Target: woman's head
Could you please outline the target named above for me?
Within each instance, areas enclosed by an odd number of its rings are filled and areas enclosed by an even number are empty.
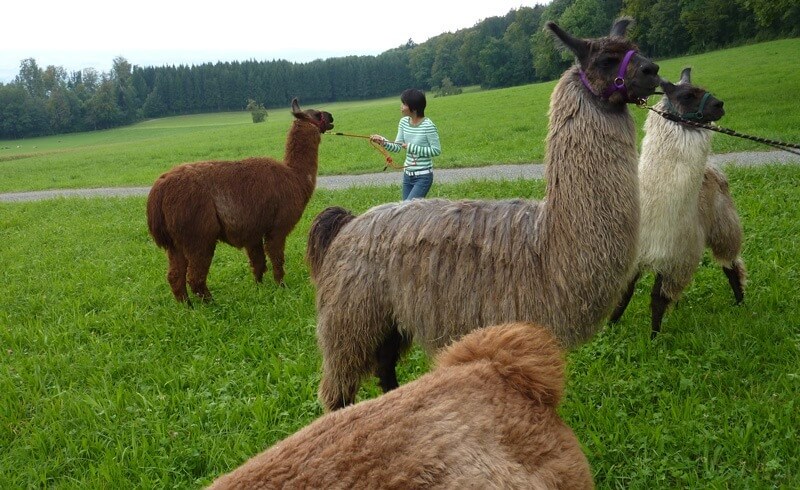
[[[407,89],[401,93],[400,99],[402,104],[408,107],[409,111],[415,113],[419,117],[424,117],[424,112],[426,105],[426,99],[424,94],[422,91],[415,89]]]

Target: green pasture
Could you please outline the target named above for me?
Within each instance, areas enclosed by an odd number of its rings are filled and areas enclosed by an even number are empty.
[[[107,186],[148,186],[163,172],[179,163],[212,159],[238,159],[261,154],[281,159],[291,118],[288,99],[285,107],[270,108],[266,123],[253,124],[247,112],[183,116],[150,121],[112,130],[0,142],[0,192]],[[708,88],[724,101],[727,113],[719,124],[743,133],[790,142],[800,142],[800,112],[794,94],[800,93],[800,42],[800,38],[759,44],[677,59],[659,60],[662,77],[677,81],[682,68],[691,65],[695,82]],[[457,96],[429,99],[427,114],[439,127],[444,152],[435,162],[439,169],[505,163],[539,162],[543,159],[549,97],[555,82],[487,91],[469,91]],[[360,134],[380,133],[390,138],[395,137],[399,116],[399,96],[370,101],[309,105],[333,113],[337,132]],[[320,150],[320,175],[380,172],[384,159],[363,139],[325,135]],[[719,153],[746,150],[766,150],[770,147],[742,139],[721,135],[714,140],[714,150]],[[631,108],[640,127],[646,115],[646,110]]]
[[[166,258],[147,235],[143,198],[71,199],[0,204],[0,298],[0,357],[0,488],[197,488],[321,415],[316,396],[321,361],[315,342],[314,293],[302,258],[311,218],[328,205],[343,205],[357,212],[397,198],[398,188],[390,187],[316,192],[287,245],[287,288],[279,288],[269,279],[257,286],[252,279],[244,252],[220,244],[208,280],[216,302],[191,308],[175,303],[165,280]],[[604,331],[568,356],[568,386],[561,412],[581,440],[600,488],[800,488],[800,450],[797,443],[800,424],[800,297],[795,293],[800,276],[800,205],[797,196],[800,167],[789,165],[727,169],[744,228],[749,281],[745,303],[735,307],[724,274],[707,258],[676,309],[668,311],[660,337],[650,342],[648,302],[652,276],[643,279],[621,323]],[[544,186],[540,180],[498,182],[477,181],[433,187],[433,195],[453,198],[542,197]],[[428,359],[416,349],[399,367],[402,384],[428,370]],[[360,391],[361,400],[380,394],[372,382]]]

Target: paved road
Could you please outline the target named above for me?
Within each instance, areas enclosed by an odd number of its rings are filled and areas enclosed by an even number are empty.
[[[483,167],[456,169],[436,169],[435,174],[435,183],[447,183],[473,179],[505,180],[543,178],[543,164],[539,163],[512,165],[495,165]],[[150,187],[142,187],[75,189],[51,190],[0,194],[0,202],[30,201],[61,197],[142,196],[148,194]],[[752,166],[767,163],[800,164],[800,156],[782,151],[766,151],[764,152],[746,152],[711,155],[710,161],[719,166],[729,165]],[[371,186],[400,185],[401,178],[397,171],[386,171],[386,172],[358,175],[334,176],[319,176],[317,187],[327,189],[343,189],[359,186]]]

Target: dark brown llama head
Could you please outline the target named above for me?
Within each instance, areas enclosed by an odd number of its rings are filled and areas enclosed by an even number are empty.
[[[691,84],[691,68],[685,68],[678,83],[674,84],[666,80],[662,80],[661,87],[664,91],[667,111],[684,119],[705,123],[719,120],[724,115],[723,102],[712,95],[707,91]]]
[[[324,111],[320,111],[313,109],[301,110],[297,98],[292,99],[292,112],[295,118],[309,122],[315,125],[319,128],[321,134],[328,130],[331,130],[335,127],[333,123],[334,119],[331,113]]]
[[[658,74],[659,66],[638,52],[638,46],[625,38],[626,32],[633,19],[628,18],[620,18],[614,23],[609,36],[593,39],[583,39],[574,37],[552,22],[547,22],[547,27],[575,56],[579,65],[581,80],[588,90],[597,96],[614,104],[634,103],[653,94],[660,81]]]

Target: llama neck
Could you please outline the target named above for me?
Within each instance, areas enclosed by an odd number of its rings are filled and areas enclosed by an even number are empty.
[[[580,80],[577,66],[562,75],[551,97],[549,130],[545,157],[547,188],[543,216],[542,249],[547,256],[551,270],[571,270],[569,284],[579,290],[593,287],[603,280],[616,284],[623,281],[635,258],[640,214],[637,169],[636,129],[626,105],[601,100],[587,91]],[[594,296],[604,296],[595,291]]]
[[[644,125],[645,133],[639,165],[640,188],[642,204],[643,228],[653,228],[669,219],[685,219],[691,222],[696,222],[698,198],[711,148],[712,131],[687,126],[666,119],[652,111],[648,116]],[[666,105],[664,99],[654,107],[666,111]]]
[[[699,188],[711,148],[712,131],[688,126],[667,119],[651,111],[644,125],[645,136],[642,143],[642,153],[639,164],[639,171],[643,189],[646,182],[658,180],[670,179],[679,185],[681,181],[691,182],[694,187],[687,192],[697,192]],[[662,99],[654,108],[666,111],[666,99]]]
[[[316,183],[316,179],[318,167],[318,153],[321,137],[318,126],[299,120],[294,122],[292,127],[288,135],[286,143],[284,161],[289,168],[302,175],[306,176],[313,190]]]

